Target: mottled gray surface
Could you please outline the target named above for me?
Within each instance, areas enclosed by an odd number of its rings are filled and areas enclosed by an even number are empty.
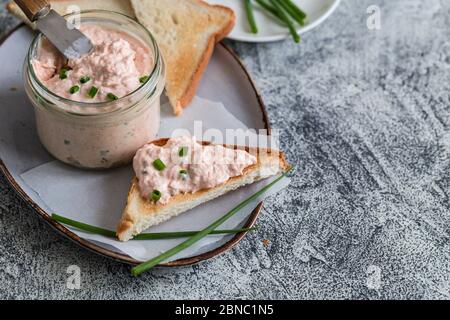
[[[259,222],[262,231],[250,235],[233,250],[219,257],[196,266],[174,269],[157,269],[138,278],[130,277],[129,267],[95,255],[64,239],[39,219],[0,177],[0,296],[4,298],[92,298],[96,299],[167,298],[261,298],[265,299],[330,298],[386,299],[391,298],[450,298],[450,198],[450,76],[450,2],[445,0],[362,1],[344,0],[337,12],[324,24],[305,36],[303,44],[297,47],[291,40],[279,43],[254,45],[232,43],[253,75],[266,103],[273,127],[283,129],[283,147],[297,168],[291,188],[267,202]],[[66,289],[66,267],[76,263],[82,268],[82,288],[78,292]],[[370,31],[366,26],[366,8],[374,3],[381,7],[382,30]],[[3,31],[14,25],[15,21],[1,12],[0,27]],[[267,248],[263,244],[263,239],[271,240]]]

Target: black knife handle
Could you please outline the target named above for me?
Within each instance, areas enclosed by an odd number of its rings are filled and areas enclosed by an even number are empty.
[[[33,22],[46,15],[50,12],[50,4],[45,0],[14,0],[21,9],[25,14],[30,21]]]

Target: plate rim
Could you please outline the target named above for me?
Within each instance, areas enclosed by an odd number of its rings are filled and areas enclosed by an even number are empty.
[[[277,35],[262,37],[257,37],[250,35],[252,34],[241,36],[228,36],[227,39],[241,42],[252,43],[265,43],[281,41],[286,39],[290,37],[290,33],[286,31],[286,34],[282,35]],[[333,12],[337,9],[341,2],[341,0],[333,0],[333,3],[328,9],[325,13],[312,23],[305,26],[297,28],[297,32],[301,35],[307,32],[312,30],[317,27],[330,17]]]
[[[133,265],[139,264],[143,262],[132,258],[126,254],[117,252],[100,246],[91,241],[81,238],[62,224],[54,220],[36,203],[31,198],[20,186],[14,178],[0,156],[0,169],[9,185],[30,208],[48,224],[59,233],[87,250],[102,256],[120,262]],[[193,265],[220,255],[234,248],[245,236],[249,232],[243,232],[237,234],[231,239],[222,245],[212,250],[192,257],[184,258],[169,262],[160,264],[156,267],[179,267]],[[243,62],[235,52],[229,46],[222,42],[217,43],[226,50],[238,64],[243,71],[251,85],[254,92],[263,117],[264,129],[268,130],[268,135],[272,132],[267,112],[261,95],[255,84],[255,83]],[[263,202],[260,202],[250,215],[243,228],[251,228],[254,226],[263,206]],[[21,28],[26,26],[24,23],[20,23],[0,37],[0,46],[13,34]]]

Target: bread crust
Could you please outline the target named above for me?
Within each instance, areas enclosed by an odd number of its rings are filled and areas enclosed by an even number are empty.
[[[209,39],[207,47],[203,54],[199,64],[195,72],[191,77],[190,84],[181,98],[177,104],[174,108],[175,114],[178,116],[182,114],[183,110],[193,99],[196,93],[202,77],[207,67],[212,56],[214,50],[215,44],[219,42],[227,36],[231,32],[234,27],[236,23],[236,16],[233,10],[227,7],[220,5],[212,5],[205,2],[201,0],[197,0],[198,3],[203,6],[212,7],[226,11],[230,14],[231,18],[228,24],[221,30],[217,33],[212,35]]]
[[[13,7],[13,2],[11,1],[7,3],[6,8],[8,11],[8,12],[12,14],[13,12],[12,13]]]
[[[257,164],[249,166],[244,169],[243,175],[231,178],[226,182],[213,188],[201,190],[194,193],[179,194],[172,197],[168,203],[163,205],[152,202],[146,199],[141,196],[137,177],[133,177],[127,199],[127,203],[120,221],[117,228],[117,236],[122,241],[127,241],[140,232],[135,231],[137,225],[139,221],[155,215],[168,208],[176,208],[179,204],[188,203],[195,203],[198,199],[207,198],[208,194],[220,193],[224,186],[231,185],[238,185],[240,180],[244,177],[254,174],[262,167],[262,162],[268,159],[277,163],[280,172],[285,172],[289,171],[291,167],[286,161],[284,153],[276,150],[251,148],[245,147],[246,151],[257,155],[258,160]],[[168,139],[160,139],[151,143],[159,146],[163,146],[167,143]],[[266,151],[261,154],[267,155],[266,159],[261,159],[260,155],[262,151]],[[225,147],[236,149],[239,147],[234,146],[224,145]],[[201,142],[205,146],[212,144],[208,142]],[[136,206],[139,206],[138,212],[134,211]],[[227,192],[235,189],[231,188]],[[175,213],[173,216],[179,215]]]

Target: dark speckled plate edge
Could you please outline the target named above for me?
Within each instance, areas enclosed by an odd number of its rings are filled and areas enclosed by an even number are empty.
[[[51,217],[31,199],[15,180],[1,159],[0,160],[0,170],[4,175],[9,184],[26,203],[42,218],[52,227],[82,247],[87,249],[93,252],[120,262],[136,265],[143,262],[134,259],[127,255],[116,252],[102,247],[94,243],[79,237],[63,225],[51,219]],[[219,255],[231,249],[239,243],[247,233],[245,232],[234,235],[234,237],[220,247],[199,255],[170,262],[158,265],[160,267],[176,267],[192,265]],[[236,55],[232,49],[222,42],[217,45],[222,46],[236,61],[247,77],[254,91],[262,114],[265,127],[270,134],[271,130],[266,110],[261,96],[255,85],[255,84],[240,58]],[[251,214],[243,228],[250,228],[254,226],[264,204],[261,201]],[[11,35],[25,24],[20,24],[0,38],[0,46]]]

